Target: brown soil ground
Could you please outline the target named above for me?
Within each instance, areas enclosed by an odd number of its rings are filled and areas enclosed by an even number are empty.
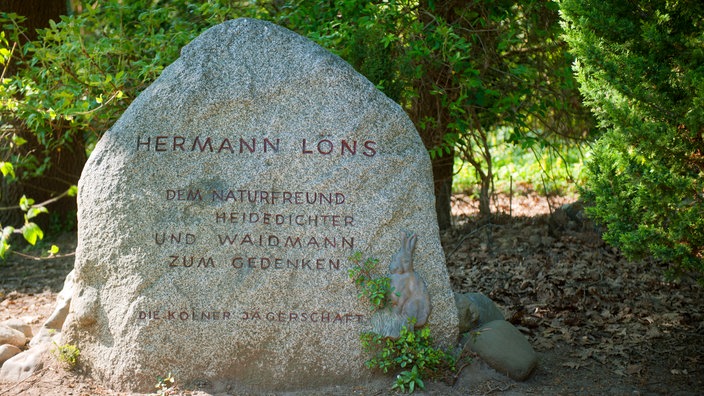
[[[575,197],[546,198],[533,195],[525,197],[497,197],[496,214],[490,224],[481,225],[476,216],[476,203],[466,197],[456,196],[454,202],[455,228],[442,236],[452,286],[455,292],[481,292],[492,298],[503,310],[507,319],[525,334],[539,355],[540,363],[533,375],[525,382],[513,381],[494,371],[478,359],[460,366],[450,382],[427,382],[425,391],[415,393],[422,395],[704,395],[704,289],[691,280],[665,282],[662,274],[667,265],[653,261],[629,262],[616,250],[603,244],[594,228],[578,219],[549,214]],[[56,296],[73,264],[73,256],[38,261],[13,253],[6,262],[0,262],[0,321],[19,317],[38,329],[53,309]],[[19,384],[0,384],[0,395],[123,395],[94,382],[79,370],[66,372],[51,356],[41,371]],[[371,395],[394,394],[389,390],[394,379],[390,378],[352,388],[334,388],[296,394]],[[64,253],[75,250],[75,234],[59,237],[58,244]],[[207,390],[188,389],[184,386],[169,394],[210,395]]]

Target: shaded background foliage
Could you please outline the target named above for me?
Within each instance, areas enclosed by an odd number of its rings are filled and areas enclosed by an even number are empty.
[[[25,127],[25,121],[11,114],[16,109],[4,100],[6,95],[13,95],[14,89],[4,80],[2,86],[2,106],[0,110],[0,151],[3,161],[17,165],[17,180],[5,178],[2,183],[0,193],[0,207],[15,206],[23,193],[44,201],[65,190],[76,181],[86,159],[84,150],[80,147],[68,153],[58,150],[45,152],[40,135],[35,135],[33,130]],[[15,13],[22,16],[31,14],[33,18],[20,18],[3,24],[0,48],[4,47],[2,53],[2,77],[6,78],[14,75],[22,66],[19,60],[30,56],[26,50],[40,35],[39,29],[49,26],[52,20],[58,20],[67,10],[67,3],[63,1],[27,1],[9,0],[2,3],[0,11]],[[23,219],[19,210],[0,211],[1,224],[17,224]],[[54,205],[59,208],[59,212],[72,212],[75,208],[75,201],[65,200]],[[57,133],[62,134],[61,126],[57,125]]]
[[[441,230],[450,226],[450,199],[455,156],[472,167],[478,176],[482,216],[490,216],[490,197],[495,177],[491,149],[500,128],[509,128],[511,132],[505,139],[527,150],[537,147],[560,149],[572,139],[587,137],[591,129],[591,118],[582,106],[570,68],[572,60],[560,35],[557,3],[541,1],[393,1],[371,2],[346,0],[315,4],[300,0],[279,22],[310,37],[339,54],[407,110],[432,156],[438,218]]]

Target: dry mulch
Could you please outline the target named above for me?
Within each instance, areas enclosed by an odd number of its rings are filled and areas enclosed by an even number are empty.
[[[618,251],[602,243],[597,229],[583,220],[550,215],[563,204],[574,201],[576,197],[497,197],[493,208],[496,213],[489,225],[478,221],[476,203],[467,197],[457,195],[452,203],[456,227],[442,235],[452,287],[455,292],[482,292],[494,300],[503,310],[507,319],[524,333],[539,354],[541,365],[527,382],[515,382],[494,372],[477,360],[458,374],[456,384],[429,383],[425,394],[483,395],[660,394],[681,395],[704,394],[704,289],[691,279],[667,283],[662,276],[666,264],[651,261],[629,262]],[[21,318],[38,328],[53,309],[55,298],[73,264],[73,257],[37,261],[17,255],[0,264],[0,321],[10,318]],[[12,386],[0,384],[0,395],[119,395],[78,372],[66,372],[56,361],[48,361],[41,373],[20,384]],[[331,389],[319,394],[391,394],[389,384],[363,384],[353,389]],[[69,233],[57,241],[63,252],[72,252],[75,247],[75,235]],[[201,395],[206,392],[184,392]]]
[[[598,386],[605,383],[613,385],[607,393],[664,394],[703,394],[704,387],[704,289],[692,279],[666,282],[663,275],[668,265],[652,260],[630,262],[615,249],[603,243],[595,226],[584,219],[565,219],[563,213],[549,215],[574,197],[545,198],[532,195],[511,206],[512,217],[507,216],[509,209],[506,197],[499,198],[498,213],[489,225],[478,225],[475,203],[458,198],[455,207],[458,228],[446,235],[444,240],[452,289],[461,292],[478,291],[484,293],[504,309],[506,318],[527,335],[536,351],[548,356],[561,350],[557,367],[549,367],[554,384],[562,377],[575,378],[576,383],[553,389],[557,393],[600,393]]]

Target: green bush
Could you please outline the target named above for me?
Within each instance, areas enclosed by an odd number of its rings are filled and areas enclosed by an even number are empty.
[[[80,350],[76,345],[70,344],[59,345],[54,342],[54,346],[50,351],[56,358],[60,362],[64,365],[67,369],[72,370],[77,366],[80,355]]]
[[[704,6],[701,2],[657,0],[646,2],[563,0],[561,6],[565,37],[577,59],[574,68],[586,102],[595,114],[604,133],[597,143],[587,169],[583,196],[592,204],[587,213],[607,227],[603,238],[633,259],[651,256],[672,264],[669,274],[694,273],[704,280],[704,66]]]
[[[398,389],[403,392],[414,392],[416,388],[424,389],[425,385],[422,378],[437,378],[448,372],[454,371],[455,359],[453,355],[433,346],[434,342],[431,336],[429,327],[425,326],[420,329],[409,329],[405,325],[401,329],[399,338],[394,339],[371,332],[363,333],[360,337],[364,351],[373,356],[364,364],[371,369],[377,368],[386,373],[390,371],[399,371],[393,389]]]

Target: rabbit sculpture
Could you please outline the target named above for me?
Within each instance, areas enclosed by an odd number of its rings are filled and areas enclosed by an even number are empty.
[[[413,256],[417,241],[417,234],[402,232],[402,240],[400,250],[393,256],[389,266],[391,291],[390,296],[390,300],[393,312],[398,315],[408,318],[416,318],[415,327],[418,328],[426,324],[431,310],[430,297],[423,279],[414,271],[413,262]]]

